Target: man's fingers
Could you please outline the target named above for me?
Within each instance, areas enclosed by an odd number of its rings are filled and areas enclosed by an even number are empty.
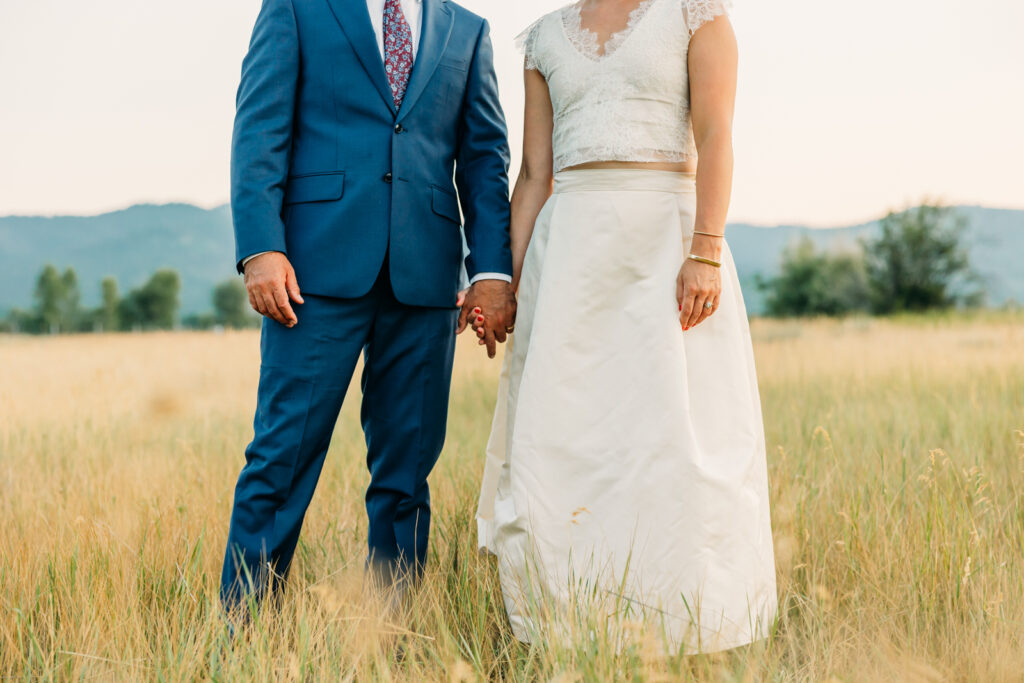
[[[278,308],[285,320],[285,324],[294,325],[297,323],[297,317],[292,308],[289,300],[289,296],[285,288],[278,288],[273,294],[275,302]]]
[[[266,299],[262,290],[256,290],[254,294],[257,304],[257,311],[263,316],[272,318],[269,307],[266,302]]]
[[[247,292],[250,305],[253,310],[259,313],[260,312],[258,304],[255,296],[254,295],[252,290],[247,289]]]
[[[493,330],[495,338],[498,343],[505,343],[507,340],[507,332],[505,328],[501,327]]]
[[[489,358],[493,359],[496,355],[496,342],[494,332],[491,330],[486,330],[485,341]]]
[[[287,324],[282,313],[277,305],[273,292],[269,290],[265,290],[262,297],[266,314],[274,320],[282,324]]]
[[[261,297],[264,308],[264,315],[265,315],[282,324],[286,324],[285,320],[278,307],[274,297],[273,292],[268,289],[261,291]]]
[[[287,294],[293,302],[300,304],[304,303],[294,271],[290,271],[286,279],[286,286]]]

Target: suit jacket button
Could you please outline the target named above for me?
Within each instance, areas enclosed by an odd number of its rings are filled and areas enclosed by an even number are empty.
[[[384,182],[389,184],[392,183],[393,177],[392,173],[390,172],[389,172],[384,175],[383,180]]]
[[[402,124],[397,124],[394,129],[394,130],[396,134],[400,134],[404,132],[405,130]]]

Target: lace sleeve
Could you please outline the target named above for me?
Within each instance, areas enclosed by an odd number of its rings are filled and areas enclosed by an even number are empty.
[[[518,36],[515,40],[518,49],[525,57],[525,69],[541,71],[538,53],[538,40],[541,25],[546,17],[542,17],[541,19],[535,22]]]
[[[728,15],[732,8],[732,0],[683,0],[683,5],[690,36],[705,24],[722,15]]]

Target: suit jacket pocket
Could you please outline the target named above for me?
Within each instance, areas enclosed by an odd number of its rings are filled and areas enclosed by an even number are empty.
[[[468,63],[462,59],[449,57],[445,57],[439,62],[439,66],[457,71],[464,72],[468,72]]]
[[[432,210],[438,215],[448,219],[457,225],[461,225],[461,217],[458,200],[456,196],[435,185],[432,188]]]
[[[321,173],[304,174],[289,177],[284,198],[284,204],[292,204],[339,200],[343,196],[345,172],[323,172]]]

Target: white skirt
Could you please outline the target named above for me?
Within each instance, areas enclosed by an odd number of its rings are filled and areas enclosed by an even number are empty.
[[[734,264],[727,245],[722,254],[723,289],[717,314],[687,332],[680,328],[675,281],[692,237],[696,200],[694,175],[659,171],[618,169],[569,171],[556,174],[554,193],[539,214],[522,272],[516,330],[506,351],[478,511],[479,545],[497,555],[505,603],[516,637],[525,641],[547,637],[571,624],[582,626],[589,619],[655,626],[670,645],[688,652],[709,652],[739,646],[766,636],[774,620],[777,604],[763,427],[749,327]]]

